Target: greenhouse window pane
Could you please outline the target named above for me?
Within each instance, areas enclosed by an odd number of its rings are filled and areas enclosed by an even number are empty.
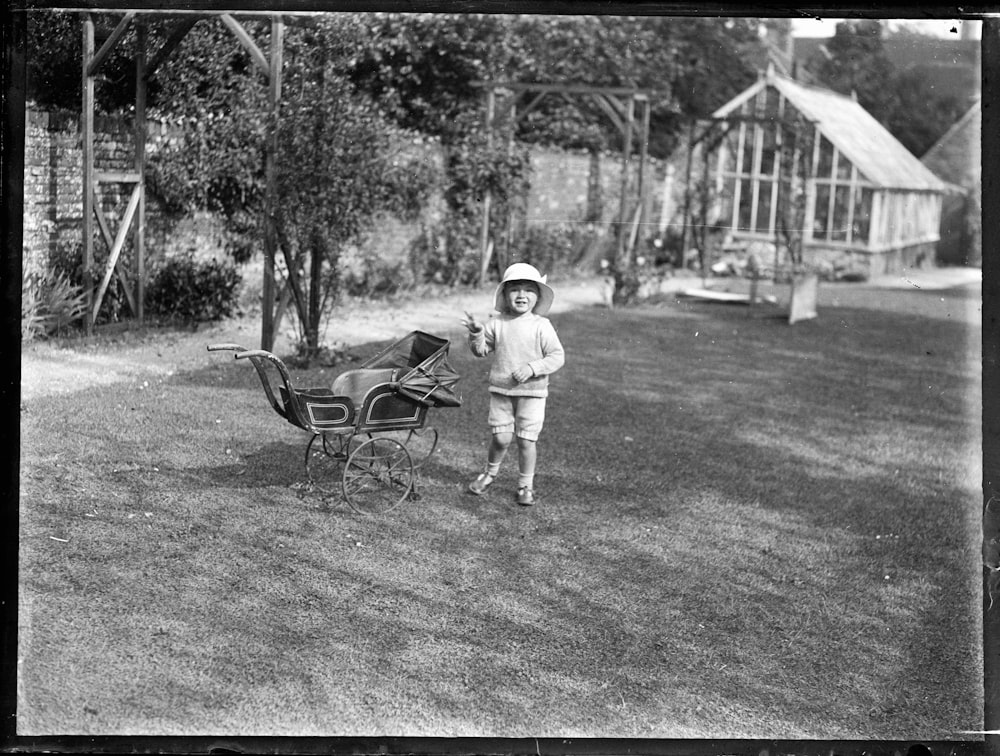
[[[838,186],[835,188],[834,203],[834,213],[830,231],[830,238],[835,241],[846,241],[849,220],[850,194],[850,186]]]
[[[755,128],[748,124],[744,130],[744,143],[743,148],[742,163],[740,172],[745,175],[751,175],[753,168],[753,164],[755,145]]]
[[[725,138],[720,146],[721,166],[722,170],[727,173],[731,173],[735,171],[738,145],[738,135],[730,135]]]
[[[866,188],[862,188],[856,192],[851,240],[856,243],[867,243],[869,234],[871,216],[872,200],[873,195],[872,190]]]
[[[832,144],[825,136],[821,136],[819,152],[819,162],[816,177],[822,179],[831,178],[833,167],[833,157],[834,149]]]
[[[778,117],[780,101],[780,94],[775,87],[768,87],[765,89],[766,97],[765,111],[764,115],[769,118],[774,119]]]
[[[758,187],[758,202],[755,227],[756,232],[767,233],[771,233],[770,222],[770,218],[772,202],[772,194],[774,182],[770,181],[760,181]]]
[[[717,222],[727,228],[731,226],[733,222],[732,212],[733,208],[733,198],[731,189],[723,193],[718,197],[717,202],[718,213]]]
[[[763,150],[761,158],[760,174],[766,176],[773,176],[775,171],[776,157],[776,151],[773,145],[769,146],[765,146]]]
[[[739,208],[739,214],[737,230],[742,231],[749,231],[751,228],[751,219],[753,195],[752,192],[753,186],[751,180],[743,180],[741,183],[741,188]]]
[[[829,223],[829,207],[830,189],[828,185],[822,184],[818,184],[816,188],[816,204],[813,222],[813,238],[818,239],[827,239]]]
[[[850,162],[843,154],[837,151],[837,162],[836,175],[839,180],[850,181],[852,164]]]

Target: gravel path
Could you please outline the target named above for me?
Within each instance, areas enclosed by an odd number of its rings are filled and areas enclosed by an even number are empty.
[[[128,332],[115,336],[103,336],[90,342],[80,341],[60,345],[48,342],[38,342],[23,347],[21,357],[21,380],[22,402],[47,395],[71,392],[128,380],[139,382],[170,376],[179,371],[196,370],[220,360],[220,355],[207,352],[208,343],[234,342],[250,348],[258,348],[260,341],[260,316],[202,326],[196,331],[158,331],[144,335]],[[459,321],[466,309],[482,318],[490,313],[493,287],[486,291],[461,291],[422,299],[407,297],[391,302],[370,302],[336,307],[330,321],[324,341],[338,349],[401,337],[413,330],[422,330],[453,339],[462,336],[464,330]],[[558,294],[551,312],[556,313],[579,307],[599,306],[601,300],[599,279],[590,278],[552,282]],[[286,327],[277,336],[273,351],[281,356],[293,352],[291,335]]]
[[[208,353],[205,345],[215,342],[235,342],[251,348],[259,346],[260,331],[259,316],[209,325],[194,331],[158,331],[144,335],[128,332],[117,336],[62,344],[39,342],[25,346],[21,356],[22,402],[46,395],[71,392],[128,380],[139,382],[166,377],[183,370],[196,370],[218,360],[220,355]],[[464,330],[458,321],[466,310],[484,318],[492,311],[492,285],[486,292],[464,290],[425,298],[405,297],[389,302],[354,303],[335,308],[324,341],[339,349],[400,337],[413,330],[423,330],[453,339],[462,337]],[[971,268],[942,268],[910,271],[903,275],[882,277],[863,284],[835,284],[836,290],[887,289],[934,290],[981,285],[981,270]],[[583,307],[602,307],[601,281],[596,276],[551,281],[557,294],[552,314]],[[662,291],[701,286],[700,277],[677,277],[663,281]],[[274,351],[279,354],[292,353],[292,340],[286,329],[277,335]],[[711,279],[712,287],[725,291],[731,279]]]

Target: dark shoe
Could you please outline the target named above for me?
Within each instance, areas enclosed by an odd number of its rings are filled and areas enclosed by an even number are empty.
[[[522,487],[517,490],[517,503],[522,506],[530,506],[534,504],[534,496],[532,488]]]

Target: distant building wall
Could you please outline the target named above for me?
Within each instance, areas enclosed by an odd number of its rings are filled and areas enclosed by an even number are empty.
[[[981,265],[982,260],[981,237],[981,204],[982,194],[981,161],[981,102],[977,102],[920,160],[941,178],[962,190],[946,196],[943,204],[940,235],[937,251],[937,259],[944,264]]]

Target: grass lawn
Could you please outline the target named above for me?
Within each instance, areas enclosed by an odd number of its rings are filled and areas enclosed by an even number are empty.
[[[222,354],[205,369],[33,399],[22,408],[18,734],[206,734],[968,739],[982,725],[979,325],[973,316],[979,290],[910,291],[824,287],[819,319],[795,324],[736,306],[665,300],[615,312],[592,306],[552,316],[567,351],[567,366],[553,378],[547,422],[539,445],[538,504],[529,510],[514,504],[514,455],[489,493],[477,499],[464,491],[485,457],[486,361],[475,361],[458,340],[450,360],[462,375],[463,407],[431,411],[443,443],[422,477],[423,497],[381,517],[366,517],[303,487],[302,459],[308,437],[272,412],[250,365]],[[295,371],[297,386],[329,384],[335,370]],[[354,351],[373,355],[384,341]]]

